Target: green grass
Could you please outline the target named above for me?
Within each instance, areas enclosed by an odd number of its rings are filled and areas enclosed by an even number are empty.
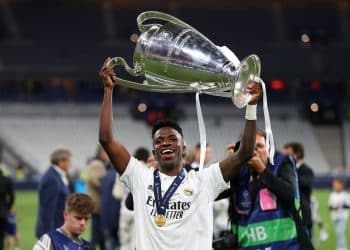
[[[33,191],[20,191],[16,193],[16,203],[18,222],[18,229],[21,235],[21,250],[31,250],[36,240],[34,235],[37,212],[37,193]],[[335,235],[333,226],[328,209],[327,204],[328,198],[331,191],[325,190],[315,190],[314,194],[317,198],[319,202],[319,212],[321,217],[325,224],[327,230],[329,234],[329,239],[325,242],[316,245],[316,250],[328,250],[335,249]],[[350,223],[348,222],[346,235],[350,235]],[[316,228],[314,234],[316,237],[313,238],[318,238],[318,229]],[[87,231],[85,234],[85,238],[88,239],[89,232]],[[348,247],[350,250],[350,240],[348,240]]]
[[[20,235],[21,240],[20,245],[21,245],[21,249],[26,250],[32,249],[33,245],[35,241],[35,227],[37,212],[37,193],[32,191],[26,192],[16,192],[16,205],[17,221],[18,231]]]
[[[318,245],[315,242],[316,249],[321,250],[327,250],[336,249],[335,242],[335,232],[328,208],[328,198],[330,194],[330,191],[326,190],[316,190],[318,191],[314,191],[314,194],[317,198],[319,202],[319,212],[320,216],[325,224],[326,229],[329,234],[329,238],[327,241],[323,242]],[[348,219],[348,221],[346,231],[346,235],[350,235],[350,224]],[[350,249],[350,239],[347,237],[348,238],[347,243],[347,248]],[[318,229],[315,229],[314,232],[315,236],[318,236]]]

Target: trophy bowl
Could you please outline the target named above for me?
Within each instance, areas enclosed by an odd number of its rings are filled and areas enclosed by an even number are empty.
[[[180,20],[172,16],[165,13],[154,11],[148,11],[140,14],[137,19],[138,26],[141,33],[136,44],[133,59],[133,68],[129,67],[123,58],[119,57],[114,57],[108,62],[108,66],[113,67],[120,65],[124,67],[129,74],[135,76],[143,76],[145,80],[139,83],[116,78],[116,82],[123,86],[145,91],[169,93],[181,93],[198,92],[216,96],[230,97],[235,105],[240,108],[246,106],[250,100],[250,95],[245,91],[249,81],[259,77],[261,68],[259,59],[257,55],[250,55],[241,61],[239,61],[232,51],[225,47],[219,47],[194,28]],[[144,22],[152,19],[166,21],[163,25],[157,23],[153,24],[144,24]]]

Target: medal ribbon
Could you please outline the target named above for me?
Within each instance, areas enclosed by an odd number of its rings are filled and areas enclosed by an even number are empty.
[[[176,177],[164,195],[163,199],[162,197],[161,190],[161,182],[160,178],[159,171],[157,168],[154,172],[154,193],[156,205],[157,213],[159,215],[165,215],[166,209],[167,206],[170,199],[180,185],[183,180],[185,177],[185,172],[183,168],[181,171]]]

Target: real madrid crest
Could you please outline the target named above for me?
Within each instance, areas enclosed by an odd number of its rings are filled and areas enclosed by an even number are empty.
[[[194,192],[194,189],[188,184],[187,183],[184,187],[183,191],[184,195],[188,196],[192,196]]]

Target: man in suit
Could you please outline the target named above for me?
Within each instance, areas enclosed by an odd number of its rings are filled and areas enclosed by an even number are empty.
[[[66,197],[70,194],[67,173],[72,164],[71,163],[71,159],[72,155],[69,149],[63,148],[57,148],[52,152],[50,157],[51,165],[47,171],[45,172],[40,181],[38,190],[39,194],[39,205],[36,229],[36,237],[39,238],[44,234],[61,226],[64,222],[63,214],[64,210]]]
[[[5,232],[7,221],[7,216],[10,209],[13,205],[14,201],[14,185],[11,179],[3,175],[3,173],[1,169],[0,170],[0,250],[4,250],[4,242]]]
[[[294,157],[296,161],[297,172],[298,176],[298,181],[300,193],[301,206],[302,218],[303,223],[306,227],[309,233],[310,239],[312,236],[312,226],[311,203],[311,197],[312,189],[314,178],[314,174],[312,169],[308,165],[304,163],[304,148],[302,144],[298,142],[291,142],[284,145],[283,152],[286,154]]]

